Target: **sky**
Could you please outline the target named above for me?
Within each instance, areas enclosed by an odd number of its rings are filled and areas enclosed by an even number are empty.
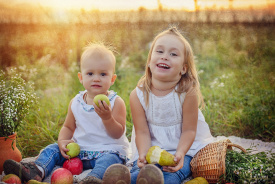
[[[8,0],[10,1],[4,0],[0,0],[0,2],[28,3],[32,3],[59,9],[79,9],[81,8],[89,10],[93,9],[106,10],[137,10],[140,6],[148,9],[156,9],[158,6],[158,0]],[[159,0],[164,8],[171,9],[185,9],[193,12],[195,6],[194,4],[194,0]],[[248,8],[252,6],[254,8],[262,6],[266,7],[268,4],[275,3],[275,0],[232,0],[233,4],[232,3],[233,7],[240,8]],[[215,6],[217,8],[229,8],[229,0],[198,0],[198,4],[202,10],[204,7],[211,7]]]

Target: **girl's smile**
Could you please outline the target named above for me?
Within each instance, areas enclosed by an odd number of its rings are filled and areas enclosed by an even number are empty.
[[[165,69],[170,69],[170,66],[164,63],[160,63],[156,65],[158,66],[157,67]]]

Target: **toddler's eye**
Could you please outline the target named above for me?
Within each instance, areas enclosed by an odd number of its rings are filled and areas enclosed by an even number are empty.
[[[163,51],[159,50],[155,51],[158,53],[163,53]]]
[[[88,72],[87,75],[92,76],[94,74],[92,72]]]
[[[101,76],[106,76],[106,73],[101,73]]]
[[[169,55],[173,56],[177,56],[177,54],[176,53],[172,53]]]

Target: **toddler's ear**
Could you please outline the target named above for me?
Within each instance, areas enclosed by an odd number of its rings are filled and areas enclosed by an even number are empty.
[[[78,77],[81,84],[82,84],[82,79],[83,81],[82,76],[82,75],[79,71],[78,73]]]
[[[115,75],[114,73],[111,80],[112,85],[113,85],[117,77],[116,73]]]

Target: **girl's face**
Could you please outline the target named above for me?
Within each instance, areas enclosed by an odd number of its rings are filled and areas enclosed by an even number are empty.
[[[184,45],[182,41],[174,35],[166,34],[157,39],[153,48],[152,51],[150,63],[150,69],[152,73],[152,78],[155,79],[167,82],[177,82],[180,80],[182,73],[183,75],[186,71],[186,65],[184,65]]]
[[[114,82],[116,78],[116,74],[113,74],[114,67],[114,63],[111,59],[110,57],[98,57],[94,56],[96,57],[86,58],[86,59],[82,61],[81,69],[81,73],[78,74],[79,79],[90,96],[93,97],[97,95],[98,94],[106,94],[110,87]]]

